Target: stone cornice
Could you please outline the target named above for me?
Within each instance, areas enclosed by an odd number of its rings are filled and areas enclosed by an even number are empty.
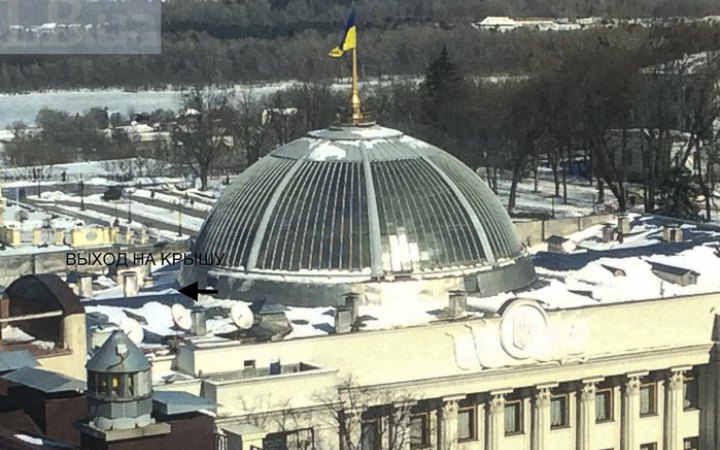
[[[620,356],[616,355],[588,360],[583,362],[563,365],[546,363],[498,369],[489,369],[484,371],[438,378],[423,379],[363,386],[370,390],[417,389],[430,388],[440,391],[448,390],[447,394],[437,395],[458,395],[458,386],[463,386],[463,392],[494,392],[508,391],[509,378],[517,379],[516,388],[533,386],[545,383],[548,379],[563,382],[606,377],[631,373],[645,373],[652,370],[665,370],[669,367],[676,367],[680,364],[693,366],[708,363],[713,343],[640,352]],[[477,384],[477,388],[468,388]],[[537,381],[533,377],[537,377]]]

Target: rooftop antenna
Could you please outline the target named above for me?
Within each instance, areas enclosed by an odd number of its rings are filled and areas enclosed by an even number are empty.
[[[191,314],[184,306],[178,303],[174,303],[171,308],[171,312],[174,324],[179,328],[186,331],[190,330],[192,326]]]
[[[134,344],[139,345],[142,343],[144,335],[144,331],[142,327],[139,322],[134,319],[130,318],[124,318],[119,322],[119,327],[128,337]]]
[[[254,316],[251,310],[246,304],[242,303],[237,303],[232,306],[230,313],[230,317],[234,324],[241,330],[246,330],[251,328],[254,322]]]

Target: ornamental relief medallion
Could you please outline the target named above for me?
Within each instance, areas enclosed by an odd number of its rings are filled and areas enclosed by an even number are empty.
[[[516,359],[540,358],[548,352],[548,322],[544,311],[537,302],[529,300],[517,300],[510,304],[503,313],[500,328],[500,336],[501,344],[506,353]]]

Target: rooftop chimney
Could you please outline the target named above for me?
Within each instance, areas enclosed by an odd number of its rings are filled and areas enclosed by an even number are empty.
[[[449,302],[448,309],[451,317],[456,318],[461,316],[465,313],[467,306],[467,295],[466,291],[460,290],[449,291]]]
[[[351,325],[356,323],[359,317],[359,311],[360,295],[356,293],[351,292],[346,294],[345,295],[345,306],[350,312],[350,321]]]
[[[351,317],[351,310],[343,306],[336,307],[334,325],[335,323],[335,331],[337,334],[346,333],[350,332],[352,324]]]
[[[629,216],[625,213],[620,213],[617,215],[618,227],[618,234],[625,234],[629,233],[631,229],[630,220]]]
[[[93,297],[93,278],[91,274],[82,274],[77,278],[79,278],[78,283],[78,295],[82,297]]]
[[[602,232],[602,239],[604,243],[608,243],[613,241],[615,231],[611,225],[607,225],[603,227]]]
[[[681,228],[677,226],[673,225],[665,225],[663,228],[663,241],[667,243],[678,243],[683,241],[683,233]]]
[[[192,309],[191,314],[191,333],[196,336],[205,336],[207,332],[205,310],[202,306],[197,306]]]
[[[125,271],[118,277],[123,287],[123,293],[124,297],[136,297],[139,291],[138,286],[137,274],[133,271]]]

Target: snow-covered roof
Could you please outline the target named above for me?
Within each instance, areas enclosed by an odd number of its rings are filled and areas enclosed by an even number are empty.
[[[516,25],[516,21],[510,17],[504,16],[488,16],[480,22],[480,26],[512,26]]]
[[[644,73],[653,73],[687,75],[700,74],[706,71],[711,67],[717,67],[720,62],[720,51],[707,51],[691,54],[687,54],[680,58],[662,63],[654,66],[650,66],[640,70]]]
[[[720,257],[716,246],[720,236],[720,228],[681,223],[684,241],[679,243],[667,243],[662,240],[663,226],[673,222],[663,218],[633,214],[630,233],[625,233],[623,242],[603,242],[602,236],[603,223],[565,236],[577,248],[566,254],[549,253],[545,243],[531,248],[539,280],[530,287],[518,292],[508,292],[489,297],[468,294],[466,318],[475,318],[494,313],[508,300],[519,297],[539,300],[547,310],[569,308],[716,292],[720,292]],[[410,280],[393,286],[381,304],[360,304],[358,313],[362,323],[361,330],[374,330],[423,325],[444,319],[443,311],[448,305],[447,293],[428,293]],[[145,318],[146,341],[144,345],[151,348],[163,340],[158,337],[184,334],[174,326],[170,309],[173,303],[186,302],[186,308],[193,305],[174,291],[169,283],[164,286],[156,281],[155,287],[133,299],[111,300],[111,296],[100,294],[105,300],[91,300],[85,306],[87,311],[105,314],[111,322],[117,323],[129,313]],[[292,327],[292,331],[285,339],[306,338],[334,333],[334,307],[300,307],[280,306]],[[235,330],[229,315],[229,308],[238,301],[201,295],[198,303],[207,309],[207,329],[210,334],[226,334]],[[658,264],[683,268],[698,273],[696,285],[683,286],[667,283],[653,273],[653,267]],[[395,300],[413,298],[412,302]],[[172,277],[166,272],[166,281]]]

